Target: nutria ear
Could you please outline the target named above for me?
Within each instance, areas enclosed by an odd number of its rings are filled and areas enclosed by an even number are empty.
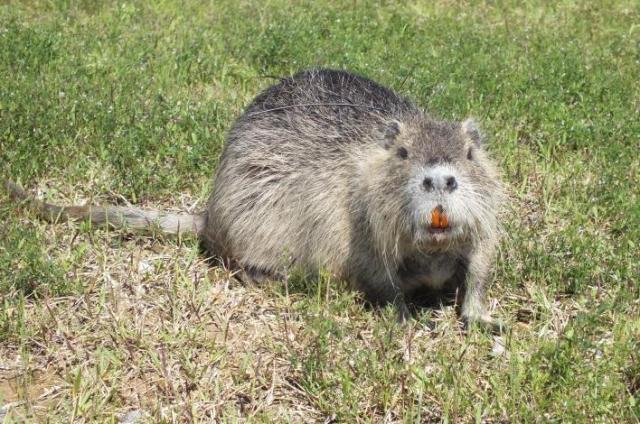
[[[485,140],[480,130],[478,125],[474,119],[469,118],[464,121],[461,124],[462,133],[469,139],[474,142],[478,146],[482,146]]]
[[[402,125],[399,121],[395,120],[390,120],[382,129],[382,134],[381,145],[386,149],[391,148],[395,143],[397,136],[401,133],[402,129]]]

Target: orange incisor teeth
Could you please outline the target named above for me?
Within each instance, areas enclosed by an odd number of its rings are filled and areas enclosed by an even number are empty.
[[[431,228],[436,228],[445,229],[449,226],[447,217],[442,207],[438,206],[432,210],[431,217],[432,218],[431,223]]]

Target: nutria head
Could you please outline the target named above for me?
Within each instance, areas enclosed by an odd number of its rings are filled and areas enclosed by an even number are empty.
[[[391,176],[386,191],[405,200],[401,203],[399,224],[403,227],[404,239],[421,250],[447,250],[457,245],[465,244],[496,235],[496,211],[500,186],[495,168],[485,151],[483,139],[474,121],[468,120],[461,123],[437,121],[421,116],[387,122],[381,133],[381,145],[386,152],[387,175]]]

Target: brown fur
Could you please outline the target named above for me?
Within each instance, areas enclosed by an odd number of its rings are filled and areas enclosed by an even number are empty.
[[[421,286],[436,289],[453,285],[464,294],[460,311],[466,322],[491,323],[483,303],[484,286],[491,269],[498,238],[496,211],[499,207],[501,188],[497,171],[484,149],[476,124],[469,120],[459,124],[435,120],[405,99],[370,80],[342,71],[310,70],[285,79],[260,94],[230,129],[206,211],[200,215],[175,215],[124,208],[70,207],[62,208],[30,200],[45,217],[77,218],[139,228],[155,223],[170,232],[197,231],[208,254],[242,270],[244,276],[260,280],[282,277],[292,266],[311,273],[324,269],[350,282],[376,304],[395,303],[403,319],[408,314],[404,295]],[[445,209],[451,227],[441,234],[430,229],[430,213],[436,206]],[[27,197],[17,187],[8,186],[19,198]]]

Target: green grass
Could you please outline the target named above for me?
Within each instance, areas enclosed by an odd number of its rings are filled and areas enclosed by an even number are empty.
[[[180,208],[205,203],[226,130],[252,97],[279,77],[312,66],[343,68],[362,73],[410,97],[442,119],[478,118],[490,139],[490,148],[502,167],[511,198],[491,296],[495,315],[512,325],[512,334],[498,339],[476,331],[462,335],[450,308],[426,311],[406,327],[396,326],[391,310],[372,311],[354,294],[326,276],[316,281],[293,281],[266,287],[243,286],[202,262],[195,239],[165,240],[71,224],[47,225],[0,194],[0,400],[7,420],[114,421],[129,410],[141,410],[148,421],[322,421],[332,417],[340,422],[415,421],[636,422],[640,421],[640,3],[631,1],[380,2],[365,1],[333,2],[189,2],[188,6],[169,1],[98,2],[53,0],[3,3],[0,7],[0,174],[57,203],[128,201],[147,206]]]

